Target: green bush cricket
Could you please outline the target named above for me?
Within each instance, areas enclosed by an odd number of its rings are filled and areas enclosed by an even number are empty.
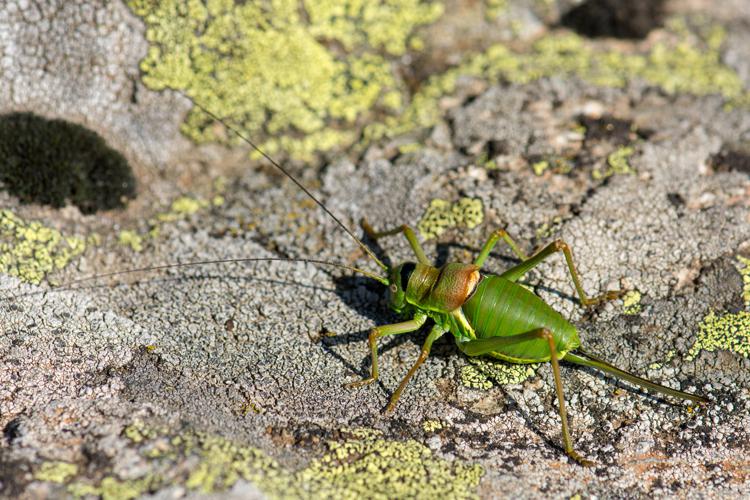
[[[519,284],[518,280],[550,256],[562,252],[581,305],[590,306],[620,297],[621,291],[609,291],[590,299],[584,291],[569,246],[563,240],[556,240],[530,256],[526,255],[506,231],[499,229],[493,232],[471,264],[452,262],[437,268],[430,263],[413,230],[406,225],[377,233],[364,219],[360,225],[371,240],[403,233],[417,260],[389,267],[318,199],[286,169],[263,151],[244,134],[198,103],[194,104],[249,145],[294,183],[335,221],[384,272],[385,276],[337,263],[311,259],[262,258],[230,259],[188,262],[106,273],[70,282],[66,286],[87,280],[143,271],[230,262],[279,261],[301,261],[347,269],[375,279],[389,288],[389,307],[406,318],[403,322],[375,327],[368,336],[371,353],[371,376],[346,385],[352,389],[378,380],[377,340],[381,337],[415,332],[431,321],[432,325],[418,358],[391,397],[385,413],[392,412],[409,381],[429,355],[433,342],[450,331],[458,347],[467,356],[488,356],[513,363],[536,363],[549,361],[552,366],[562,428],[563,447],[566,454],[582,465],[593,464],[575,451],[569,429],[559,365],[560,360],[594,368],[652,391],[698,403],[707,403],[708,399],[700,395],[679,391],[650,381],[615,367],[582,349],[576,328],[540,298]],[[521,262],[499,275],[481,273],[481,268],[500,239],[506,243]]]

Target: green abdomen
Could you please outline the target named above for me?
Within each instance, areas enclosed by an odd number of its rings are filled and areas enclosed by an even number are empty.
[[[560,357],[580,345],[576,329],[564,318],[541,299],[520,285],[498,276],[485,276],[470,299],[462,305],[462,309],[467,320],[473,327],[478,338],[505,337],[516,335],[540,328],[548,328],[556,338],[557,352]],[[490,355],[513,362],[538,362],[550,360],[548,341],[535,339],[504,347],[502,351],[494,352]]]

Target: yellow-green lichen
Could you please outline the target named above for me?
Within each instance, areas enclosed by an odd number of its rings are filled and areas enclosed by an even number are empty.
[[[70,494],[76,498],[89,497],[93,496],[101,498],[104,500],[129,500],[138,497],[151,490],[158,482],[157,476],[148,476],[147,478],[136,480],[119,480],[113,477],[105,477],[97,486],[81,482],[70,484],[67,489]]]
[[[630,290],[622,297],[623,303],[623,313],[627,315],[638,315],[641,311],[641,304],[642,294],[637,290]]]
[[[379,431],[364,429],[351,430],[351,437],[343,442],[328,442],[329,452],[322,458],[313,462],[296,476],[304,484],[326,485],[317,491],[315,496],[356,499],[363,498],[434,498],[447,495],[453,498],[470,498],[476,496],[475,490],[483,474],[483,469],[478,465],[464,465],[457,461],[448,461],[435,458],[429,448],[414,440],[396,441],[384,439]]]
[[[398,150],[400,154],[406,154],[415,153],[421,150],[423,146],[418,143],[409,143],[398,146]]]
[[[463,367],[461,371],[461,381],[464,386],[479,389],[489,389],[496,383],[500,385],[513,384],[520,384],[533,375],[540,364],[515,364],[502,361],[484,358],[469,358],[470,365]]]
[[[536,162],[532,164],[533,172],[534,170],[535,175],[540,176],[548,169],[550,165],[548,161],[544,160],[541,160]]]
[[[73,477],[78,473],[78,467],[74,464],[66,462],[44,462],[34,474],[34,479],[41,481],[57,483],[64,483]]]
[[[152,89],[176,88],[255,138],[260,138],[262,148],[272,155],[279,151],[304,160],[314,153],[399,134],[437,123],[443,112],[437,101],[454,90],[460,76],[473,76],[491,82],[526,83],[543,77],[577,78],[595,85],[620,87],[639,79],[668,93],[719,94],[731,105],[750,103],[750,98],[738,73],[721,62],[720,49],[725,35],[721,28],[703,29],[704,35],[691,33],[683,23],[672,22],[664,37],[647,52],[625,51],[612,46],[597,44],[571,33],[555,33],[539,38],[529,50],[518,51],[499,43],[478,54],[466,56],[464,64],[426,79],[412,97],[395,64],[407,50],[418,50],[423,44],[414,35],[416,28],[435,22],[443,12],[442,2],[422,0],[390,0],[377,2],[362,0],[270,0],[257,2],[168,0],[128,0],[129,7],[146,22],[149,51],[141,63],[144,83]],[[213,124],[208,116],[196,109],[190,113],[183,127],[185,134],[199,142],[239,140]],[[486,0],[485,11],[493,16],[505,7],[507,0]],[[357,124],[367,124],[361,136]]]
[[[535,232],[538,239],[545,240],[551,238],[554,234],[558,232],[562,224],[563,220],[561,216],[556,216],[551,219],[551,221],[542,223],[542,225],[537,228]]]
[[[750,356],[750,311],[746,310],[735,313],[730,313],[719,316],[713,310],[706,316],[699,325],[698,337],[695,343],[690,349],[686,358],[688,360],[694,359],[702,351],[728,350],[746,357]],[[738,269],[743,278],[743,298],[746,308],[748,307],[748,295],[750,295],[750,260],[738,255]]]
[[[128,246],[135,252],[141,252],[143,249],[143,237],[139,235],[134,231],[130,230],[122,230],[118,235],[118,242],[123,245]]]
[[[158,430],[145,426],[142,421],[138,421],[133,424],[126,427],[123,431],[123,435],[134,443],[140,443],[146,440],[153,439],[159,435]]]
[[[264,485],[272,490],[280,486],[273,483],[273,477],[288,476],[275,461],[264,455],[262,451],[252,448],[242,446],[225,439],[213,436],[200,435],[198,436],[187,436],[183,443],[188,449],[194,447],[200,457],[200,461],[196,468],[191,471],[185,483],[186,487],[207,493],[226,490],[240,479],[250,480],[263,489]]]
[[[298,158],[310,157],[311,153],[350,144],[358,137],[352,126],[366,116],[380,112],[397,113],[402,107],[402,84],[393,72],[392,60],[404,54],[408,47],[415,47],[413,32],[418,26],[431,23],[442,14],[443,8],[439,2],[416,0],[391,0],[380,2],[361,0],[282,0],[251,2],[216,0],[211,2],[128,0],[130,8],[145,20],[150,48],[141,65],[144,83],[153,89],[175,88],[181,90],[196,101],[256,137],[262,134],[274,137],[261,145],[270,155],[280,150]],[[210,118],[198,110],[193,110],[182,129],[193,140],[206,141],[221,139],[223,133],[210,126]]]
[[[742,295],[744,304],[746,309],[750,309],[750,258],[746,258],[738,255],[738,270],[742,276],[743,284],[743,291]]]
[[[262,408],[255,403],[251,401],[244,401],[240,406],[240,415],[244,417],[252,413],[256,415],[263,413]]]
[[[193,198],[189,196],[181,196],[173,200],[169,206],[169,210],[156,215],[156,221],[151,221],[152,227],[158,227],[159,223],[166,222],[173,222],[194,214],[213,204],[201,198]],[[220,195],[215,195],[221,198],[221,203],[224,203],[224,198]]]
[[[37,221],[27,222],[22,219],[9,210],[0,210],[0,272],[17,277],[27,282],[38,284],[49,273],[63,268],[74,258],[82,253],[86,247],[85,239],[78,237],[67,237],[58,231],[48,227]]]
[[[595,85],[615,87],[624,87],[629,81],[640,80],[660,88],[669,94],[686,93],[701,95],[717,94],[723,96],[730,105],[750,105],[750,95],[745,89],[742,80],[736,72],[721,62],[720,48],[723,38],[721,29],[712,30],[703,40],[675,27],[672,37],[654,45],[650,52],[637,53],[631,52],[625,53],[612,49],[600,48],[580,36],[570,33],[556,33],[542,37],[528,51],[516,51],[503,44],[493,45],[483,52],[466,58],[466,62],[439,75],[435,75],[424,84],[403,113],[397,117],[388,117],[382,122],[371,124],[365,131],[365,138],[392,137],[419,127],[429,127],[438,122],[442,113],[437,103],[441,97],[454,91],[460,76],[474,76],[490,82],[506,82],[522,84],[546,77],[564,78],[575,77]]]
[[[171,212],[178,214],[189,215],[196,213],[199,210],[207,206],[207,202],[193,198],[183,196],[178,198],[171,203]]]
[[[531,165],[535,175],[542,176],[547,171],[551,171],[557,174],[565,174],[571,171],[573,167],[571,161],[563,157],[556,156],[548,159],[537,161]]]
[[[692,360],[702,351],[728,350],[746,357],[750,356],[750,312],[746,311],[719,316],[712,310],[700,323],[697,341],[690,349],[687,356],[687,360]]]
[[[506,10],[508,6],[508,0],[485,0],[485,17],[491,21],[496,18],[503,14]]]
[[[437,420],[429,419],[423,420],[422,426],[425,433],[433,433],[443,428],[443,425],[441,421]]]
[[[465,227],[471,229],[479,225],[483,220],[484,215],[482,201],[478,198],[471,198],[465,197],[454,203],[440,199],[435,199],[431,201],[428,208],[418,223],[418,228],[423,238],[428,239],[440,236],[445,231],[450,228],[457,227]]]
[[[649,364],[648,368],[652,370],[656,370],[661,369],[664,365],[672,360],[676,354],[676,350],[671,350],[667,352],[665,358],[661,361],[656,362]]]
[[[141,252],[144,247],[144,243],[149,239],[154,239],[158,237],[160,233],[162,224],[183,219],[211,205],[218,206],[224,203],[224,198],[219,193],[213,197],[211,202],[202,199],[185,196],[181,196],[173,200],[168,211],[157,214],[154,219],[149,220],[150,228],[145,234],[140,234],[134,230],[130,229],[126,229],[119,232],[118,237],[118,242],[123,245],[130,247],[134,252]],[[214,184],[215,189],[223,185],[218,184]]]
[[[489,380],[487,376],[476,367],[472,365],[464,365],[460,371],[460,379],[463,386],[475,389],[488,390],[493,387],[494,384]]]
[[[448,495],[452,498],[476,498],[475,491],[483,474],[481,466],[435,458],[429,448],[414,440],[398,441],[385,439],[380,432],[368,429],[341,430],[345,439],[327,442],[327,450],[320,459],[314,460],[305,468],[296,472],[287,470],[260,450],[239,444],[219,436],[196,432],[185,432],[174,435],[163,429],[151,429],[139,420],[127,428],[124,434],[137,446],[139,454],[152,465],[152,470],[169,471],[124,481],[114,476],[107,476],[97,484],[80,482],[68,485],[68,492],[74,496],[97,495],[106,498],[128,499],[169,486],[182,485],[188,489],[205,493],[224,492],[241,479],[250,482],[271,498],[341,498],[348,499],[371,498],[429,498]],[[187,468],[174,468],[175,461],[194,464]],[[429,429],[438,430],[440,423],[433,420]]]
[[[158,214],[157,217],[158,222],[170,222],[182,219],[190,215],[192,215],[212,204],[203,199],[186,196],[181,196],[172,201],[169,211]],[[223,203],[223,196],[221,199],[221,203]]]
[[[632,146],[623,146],[608,155],[607,160],[607,166],[604,170],[596,169],[592,172],[592,177],[597,180],[603,179],[613,175],[630,174],[636,173],[634,169],[628,161],[635,151]]]

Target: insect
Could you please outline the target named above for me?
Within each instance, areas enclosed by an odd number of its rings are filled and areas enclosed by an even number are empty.
[[[513,363],[536,363],[550,361],[552,368],[562,429],[563,448],[568,456],[583,465],[593,464],[575,451],[569,428],[559,364],[561,360],[598,369],[616,377],[662,394],[706,404],[708,399],[700,395],[675,390],[624,371],[583,350],[575,327],[540,298],[518,283],[523,276],[551,256],[562,253],[581,304],[589,306],[620,297],[621,291],[608,291],[591,299],[585,293],[569,247],[563,240],[556,240],[530,256],[526,255],[506,231],[499,229],[492,233],[471,264],[452,262],[437,268],[430,263],[413,230],[406,225],[378,232],[365,220],[360,224],[368,237],[374,240],[389,236],[404,235],[417,260],[389,267],[315,196],[280,164],[260,149],[244,134],[198,103],[194,104],[246,142],[295,184],[318,205],[354,240],[371,260],[380,267],[384,275],[341,264],[313,259],[252,258],[189,262],[107,273],[68,283],[134,272],[217,263],[280,260],[297,260],[341,268],[360,273],[376,280],[388,287],[390,308],[406,318],[401,322],[372,328],[368,338],[371,355],[371,376],[346,385],[353,389],[377,381],[379,374],[377,343],[381,337],[415,332],[430,322],[431,327],[418,358],[392,395],[385,412],[392,413],[410,380],[429,355],[433,342],[447,333],[452,334],[459,349],[468,356],[488,356]],[[494,248],[501,240],[508,245],[521,262],[499,275],[482,273],[481,268]]]
[[[452,333],[459,349],[468,356],[489,356],[513,363],[535,363],[549,361],[552,366],[562,428],[563,444],[566,454],[582,465],[593,465],[574,450],[570,435],[559,364],[562,359],[581,365],[596,368],[617,377],[657,392],[700,403],[707,403],[708,399],[702,396],[672,389],[622,370],[584,351],[575,327],[536,295],[517,283],[520,278],[553,254],[562,252],[581,304],[588,306],[620,297],[621,291],[609,291],[590,299],[584,291],[568,245],[562,240],[553,241],[529,258],[504,229],[493,232],[472,264],[448,263],[439,268],[431,265],[411,228],[406,225],[387,231],[377,232],[364,220],[363,229],[373,239],[401,233],[406,237],[418,261],[404,263],[389,270],[390,305],[395,311],[412,318],[404,322],[372,328],[369,337],[372,361],[371,376],[348,386],[357,387],[374,382],[378,378],[377,339],[384,336],[408,333],[420,329],[429,318],[434,323],[417,359],[392,396],[385,412],[392,412],[410,379],[428,356],[433,342],[448,332]],[[522,262],[499,275],[482,274],[480,270],[493,248],[502,239]]]

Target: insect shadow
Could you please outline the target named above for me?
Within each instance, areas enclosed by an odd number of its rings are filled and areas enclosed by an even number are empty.
[[[333,277],[337,295],[346,306],[369,320],[375,325],[385,322],[391,322],[398,321],[399,316],[392,311],[385,302],[385,288],[365,276],[350,276]],[[371,328],[338,335],[322,336],[320,343],[322,348],[345,367],[348,373],[363,376],[368,372],[370,365],[370,355],[363,355],[358,368],[335,350],[339,346],[367,342]],[[378,350],[380,354],[388,352],[406,343],[416,344],[421,335],[413,336],[404,335],[400,336],[393,336],[378,345]],[[371,290],[381,298],[373,302],[363,298],[360,292],[363,289]],[[377,380],[377,385],[384,391],[388,390],[381,380]]]

